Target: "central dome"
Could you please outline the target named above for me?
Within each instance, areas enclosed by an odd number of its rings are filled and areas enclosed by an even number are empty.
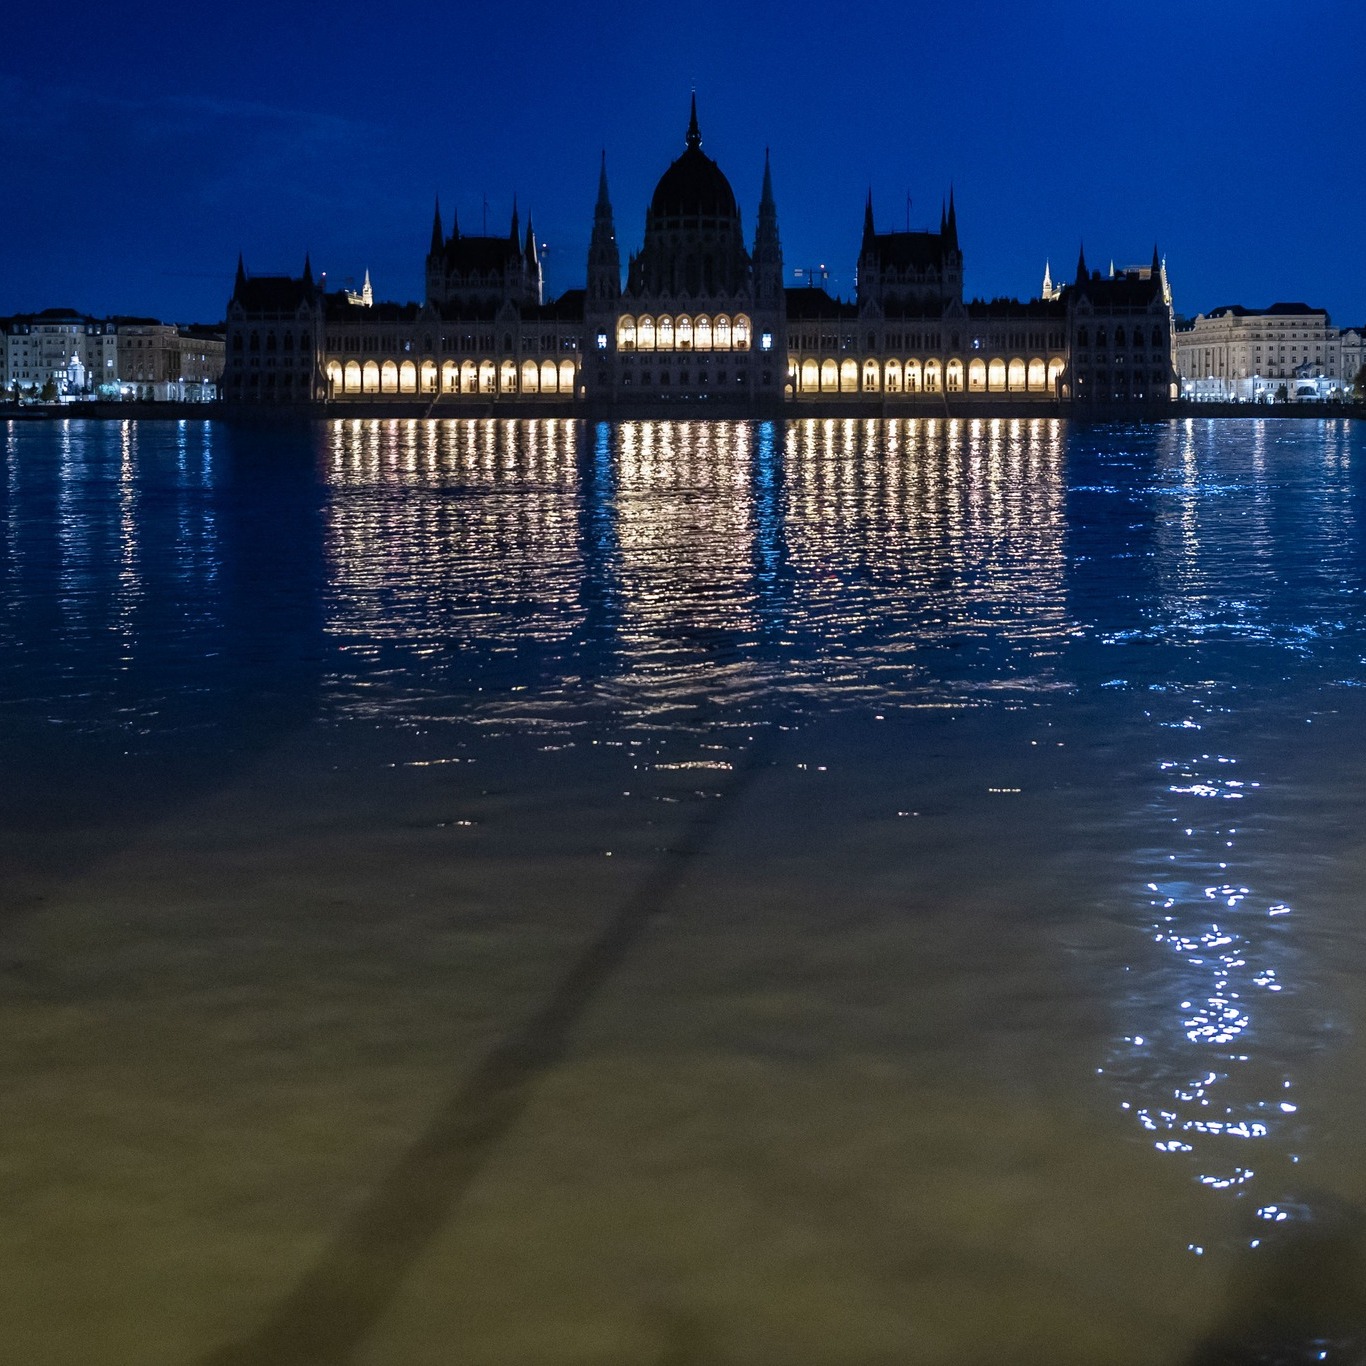
[[[715,161],[701,152],[701,140],[694,95],[685,152],[670,165],[657,184],[650,205],[650,214],[657,218],[717,218],[732,219],[738,217],[737,203],[729,182]]]

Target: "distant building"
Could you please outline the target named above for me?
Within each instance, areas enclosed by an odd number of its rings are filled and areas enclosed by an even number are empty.
[[[225,342],[221,332],[201,327],[182,327],[141,318],[118,321],[118,379],[119,397],[149,401],[201,402],[216,399],[224,365]]]
[[[1177,332],[1177,364],[1183,396],[1199,400],[1253,402],[1340,397],[1349,388],[1356,372],[1343,350],[1343,337],[1325,310],[1298,303],[1277,303],[1261,310],[1236,305],[1224,306],[1198,316]]]
[[[3,381],[6,394],[61,401],[88,399],[132,399],[196,401],[216,399],[223,368],[224,343],[221,330],[178,326],[141,318],[92,318],[68,309],[53,309],[0,320],[0,336],[3,340]]]
[[[39,313],[0,319],[0,330],[5,335],[3,384],[7,393],[47,394],[54,398],[92,394],[104,381],[113,379],[116,369],[116,340],[114,326],[107,321],[88,318],[70,309],[53,308]]]
[[[719,165],[705,154],[694,100],[682,152],[660,176],[646,211],[642,247],[622,261],[604,163],[600,169],[584,286],[546,300],[540,247],[529,214],[524,232],[516,206],[506,234],[467,234],[434,211],[422,304],[377,303],[364,291],[327,291],[306,260],[302,276],[250,276],[241,260],[227,312],[226,398],[248,404],[416,402],[431,410],[497,404],[658,408],[697,413],[776,412],[813,402],[942,410],[950,394],[992,403],[1166,404],[1176,393],[1170,288],[1156,252],[1152,266],[1103,277],[1087,273],[1083,259],[1074,283],[1057,288],[1046,270],[1043,298],[964,302],[964,261],[953,194],[942,208],[937,229],[879,232],[868,196],[853,300],[834,299],[823,287],[786,287],[772,173],[765,159],[753,239],[746,241],[736,195]]]

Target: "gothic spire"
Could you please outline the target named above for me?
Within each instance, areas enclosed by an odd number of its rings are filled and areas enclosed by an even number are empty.
[[[1159,277],[1161,270],[1161,263],[1157,244],[1155,241],[1152,262],[1152,273],[1154,278]]]
[[[510,233],[510,239],[515,244],[520,245],[520,238],[519,217],[516,194],[514,193]]]
[[[1085,284],[1088,278],[1088,274],[1084,252],[1084,242],[1080,248],[1077,268],[1076,283],[1079,285]]]
[[[951,184],[949,199],[946,229],[951,249],[956,251],[958,247],[958,234],[955,203],[953,186]]]
[[[760,212],[762,213],[766,210],[776,212],[776,207],[773,196],[771,177],[769,148],[766,146],[764,169],[760,202]]]
[[[239,256],[236,273],[234,288],[234,298],[240,293],[245,285],[247,277],[242,253],[239,250]]]
[[[697,116],[696,95],[694,90],[691,97],[690,119],[686,137],[686,144],[689,149],[698,149],[701,145],[701,134]]]
[[[535,266],[537,262],[537,250],[532,216],[529,211],[524,250],[524,255],[529,265]]]
[[[438,253],[441,249],[444,241],[439,203],[439,196],[437,196],[435,202],[434,216],[430,250],[432,254]]]
[[[599,215],[604,211],[610,214],[611,208],[606,167],[605,147],[601,153],[600,173],[596,211]]]
[[[875,233],[872,194],[870,185],[867,194],[865,209],[863,232],[864,246],[870,245]]]

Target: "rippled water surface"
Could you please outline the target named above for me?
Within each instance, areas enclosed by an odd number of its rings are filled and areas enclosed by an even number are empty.
[[[0,1336],[23,1363],[735,1363],[1194,1362],[1286,1341],[1330,1361],[1362,1360],[1366,1263],[1366,932],[1359,889],[1366,801],[1363,426],[1287,419],[1082,427],[1044,421],[775,423],[344,422],[270,431],[198,422],[0,426],[0,1052],[6,1119],[0,1138]]]

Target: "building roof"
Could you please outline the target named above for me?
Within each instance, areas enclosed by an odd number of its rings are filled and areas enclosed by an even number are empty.
[[[941,268],[945,254],[945,244],[940,232],[918,231],[879,233],[872,236],[867,250],[874,256],[883,268],[924,270]]]
[[[785,288],[787,315],[789,321],[828,319],[834,320],[857,319],[859,310],[856,305],[832,297],[824,288],[811,286]]]
[[[738,218],[738,207],[730,183],[715,161],[701,152],[701,136],[696,114],[696,98],[694,93],[684,153],[671,164],[658,181],[648,210],[653,217],[681,218]]]
[[[1241,317],[1270,316],[1299,316],[1326,315],[1327,310],[1307,305],[1301,302],[1279,302],[1260,309],[1247,307],[1240,305],[1227,305],[1210,310],[1208,317],[1228,316]]]
[[[520,265],[523,258],[523,248],[508,235],[488,236],[465,236],[457,233],[446,239],[441,250],[441,258],[447,267],[463,271],[478,271],[484,273],[500,273],[509,265]]]

